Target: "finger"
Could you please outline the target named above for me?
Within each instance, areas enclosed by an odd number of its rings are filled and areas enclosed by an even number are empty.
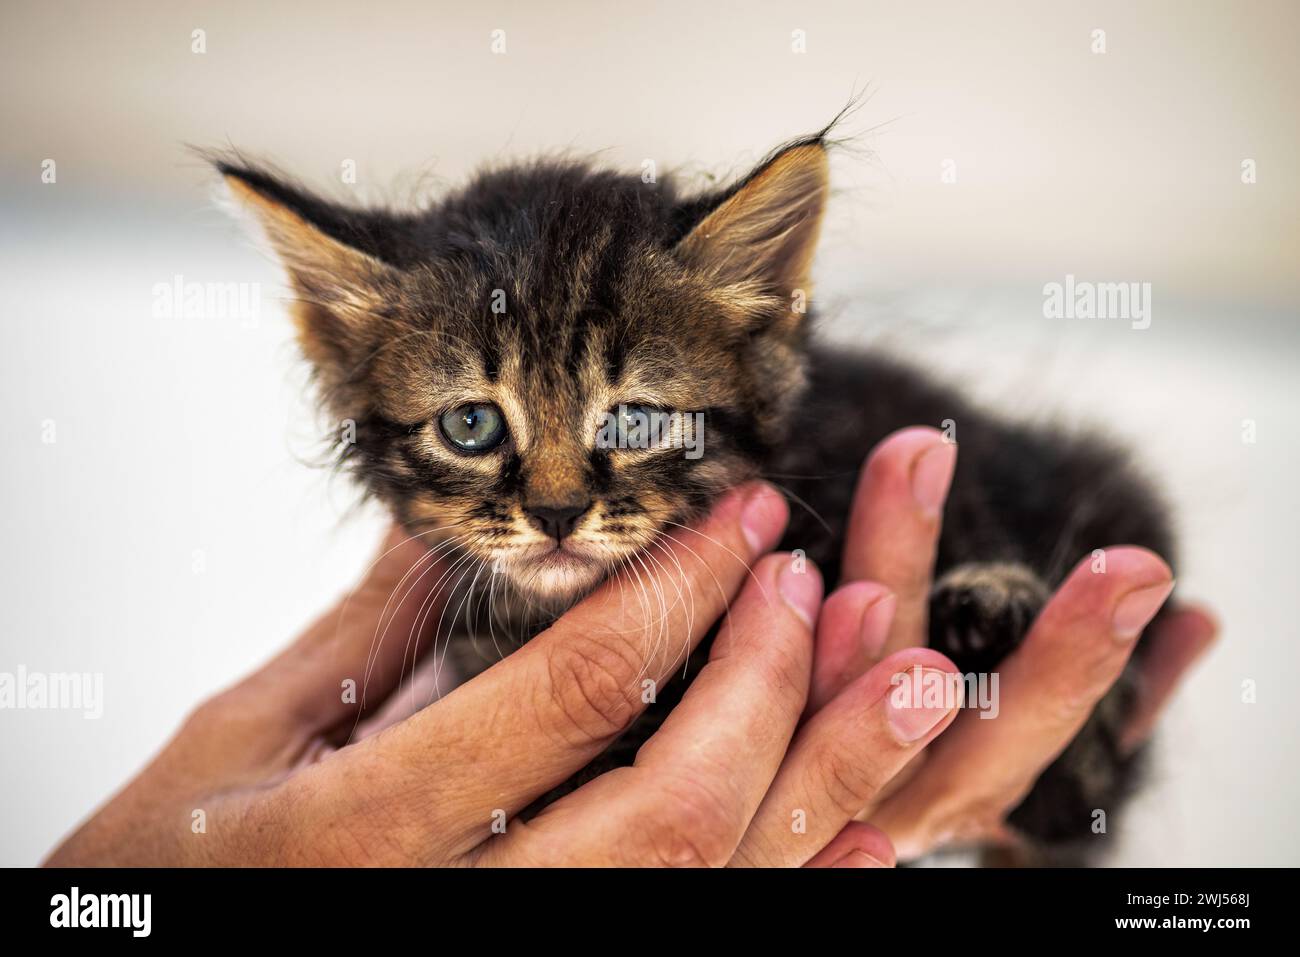
[[[389,530],[378,555],[355,588],[267,664],[225,694],[243,703],[242,712],[293,731],[316,733],[357,720],[361,714],[383,702],[407,668],[413,668],[417,655],[429,646],[428,634],[440,616],[445,598],[460,567],[440,559],[443,550],[426,539],[395,526]]]
[[[623,732],[646,706],[649,694],[681,667],[687,655],[724,611],[750,573],[749,563],[776,544],[789,514],[782,497],[769,486],[759,483],[730,492],[701,524],[690,530],[678,529],[655,549],[659,557],[631,578],[609,580],[546,631],[438,703],[370,740],[367,761],[379,763],[386,786],[430,788],[430,776],[437,774],[436,791],[457,808],[465,829],[451,835],[452,853],[463,853],[486,837],[495,816],[512,816],[589,762]],[[447,762],[447,747],[454,746],[456,761]]]
[[[867,580],[879,583],[897,595],[897,608],[884,653],[926,644],[927,605],[943,506],[957,460],[957,447],[935,429],[916,427],[894,433],[875,448],[864,466],[851,512],[844,551],[843,570],[844,581]]]
[[[367,739],[403,721],[448,694],[461,682],[462,676],[454,662],[446,660],[443,654],[424,655],[409,677],[403,678],[381,706],[368,708],[365,717],[356,723],[348,739],[349,743]],[[421,644],[433,645],[432,639]]]
[[[1000,826],[1004,814],[1018,804],[1037,778],[1075,736],[1099,700],[1119,676],[1143,627],[1151,620],[1174,586],[1168,566],[1156,555],[1138,547],[1107,548],[1102,561],[1093,558],[1080,563],[1044,609],[1022,644],[1000,667],[996,689],[990,684],[995,711],[967,713],[931,750],[916,776],[878,808],[870,820],[891,836],[901,859],[911,859],[941,843],[980,839]]]
[[[846,868],[891,868],[896,866],[896,855],[892,844],[886,834],[873,826],[858,821],[847,825],[828,845],[803,866],[811,868],[841,867]]]
[[[823,593],[817,569],[792,563],[790,555],[771,555],[761,561],[730,610],[711,649],[709,660],[660,728],[642,747],[630,772],[617,777],[617,787],[601,787],[598,804],[590,804],[583,788],[544,811],[528,825],[486,845],[478,863],[500,863],[515,860],[556,864],[600,861],[611,864],[691,863],[720,865],[728,861],[781,763],[806,702],[812,659],[812,631]],[[606,832],[592,832],[588,819],[597,817],[624,835],[612,842]]]
[[[905,649],[883,660],[802,725],[737,852],[736,861],[757,866],[800,866],[811,859],[851,822],[913,757],[950,724],[961,705],[961,685],[954,665],[942,655],[930,649]]]
[[[853,582],[838,589],[826,599],[818,621],[812,683],[808,708],[809,714],[815,713],[843,689],[880,659],[896,609],[896,599],[886,588],[873,582]]]
[[[1121,748],[1130,753],[1149,737],[1156,721],[1193,665],[1216,643],[1219,627],[1213,615],[1206,609],[1195,607],[1179,607],[1153,626],[1152,633],[1144,638],[1139,666],[1141,679],[1134,711],[1121,737]]]

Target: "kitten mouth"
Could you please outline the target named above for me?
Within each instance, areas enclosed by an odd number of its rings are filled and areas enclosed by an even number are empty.
[[[575,600],[596,585],[606,576],[607,564],[580,544],[566,542],[547,545],[536,545],[510,559],[508,567],[510,576],[516,586],[534,598],[557,603],[557,607]]]
[[[536,568],[573,570],[586,568],[597,563],[595,559],[572,547],[562,543],[557,543],[547,551],[537,555],[531,556],[527,559],[528,564]]]

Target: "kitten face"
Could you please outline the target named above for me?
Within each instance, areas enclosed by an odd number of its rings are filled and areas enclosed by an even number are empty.
[[[409,302],[440,318],[436,326],[381,345],[366,389],[386,428],[358,430],[359,452],[370,461],[361,474],[384,477],[378,488],[414,532],[439,527],[532,597],[564,600],[590,586],[673,524],[686,522],[719,492],[757,471],[763,448],[745,343],[732,330],[728,304],[644,250],[618,248],[611,240],[598,253],[616,262],[602,289],[580,274],[566,275],[563,289],[542,290],[529,279],[539,274],[532,256],[522,252],[489,277],[475,267],[461,266],[454,276],[419,277]],[[658,443],[608,441],[610,418],[635,405],[666,412],[669,427]],[[492,445],[481,450],[461,448],[455,441],[476,431]],[[701,447],[696,458],[675,439],[689,428]],[[504,291],[504,313],[492,313],[491,301],[497,289]],[[464,429],[466,415],[480,419]]]
[[[624,563],[652,562],[656,537],[676,536],[724,490],[758,473],[768,452],[782,439],[803,383],[801,307],[808,294],[808,268],[825,194],[825,153],[819,137],[779,151],[742,183],[718,195],[679,202],[670,183],[651,184],[574,165],[547,164],[490,173],[422,214],[407,216],[352,211],[325,203],[260,170],[219,162],[233,193],[255,212],[295,285],[300,339],[321,380],[323,404],[349,435],[341,451],[370,491],[384,500],[410,531],[455,556],[450,579],[502,575],[525,596],[553,609],[564,607]]]

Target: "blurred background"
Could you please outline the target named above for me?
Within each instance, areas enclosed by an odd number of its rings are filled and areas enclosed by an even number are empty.
[[[348,586],[369,559],[385,521],[342,481],[308,465],[322,436],[285,312],[282,274],[213,203],[214,180],[184,146],[232,146],[268,157],[336,198],[403,203],[436,194],[483,164],[565,149],[625,170],[683,170],[699,184],[741,173],[779,141],[819,128],[858,92],[870,93],[844,130],[858,138],[832,162],[836,192],[816,274],[826,336],[911,357],[1011,415],[1060,424],[1097,424],[1129,441],[1175,501],[1182,538],[1180,593],[1210,602],[1225,624],[1221,643],[1184,688],[1161,729],[1154,780],[1123,819],[1114,865],[1300,865],[1299,694],[1286,686],[1298,667],[1297,322],[1300,318],[1299,5],[1293,2],[791,2],[610,4],[546,3],[10,3],[0,11],[0,289],[5,313],[0,372],[4,553],[0,560],[0,670],[103,674],[103,717],[73,711],[0,709],[0,865],[31,865],[157,750],[194,703],[266,659]],[[1044,285],[1077,281],[1151,283],[1151,321],[1045,318]],[[252,296],[241,310],[168,311],[161,286],[240,284]]]

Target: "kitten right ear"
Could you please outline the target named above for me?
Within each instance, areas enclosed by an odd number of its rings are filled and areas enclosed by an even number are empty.
[[[786,295],[811,287],[810,271],[829,188],[825,132],[785,146],[771,156],[700,219],[675,248],[679,256],[725,283],[758,283]]]
[[[396,287],[400,272],[364,247],[364,231],[351,219],[359,216],[315,197],[260,168],[218,160],[213,163],[225,181],[234,208],[250,215],[287,272],[298,298],[294,311],[303,348],[309,359],[319,366],[344,360],[368,338],[368,329],[385,303],[384,291]]]

